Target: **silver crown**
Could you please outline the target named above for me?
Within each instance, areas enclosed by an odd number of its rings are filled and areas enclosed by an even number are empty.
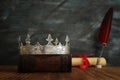
[[[53,39],[51,35],[52,34],[49,34],[46,40],[47,41],[49,42],[45,45],[41,45],[38,41],[35,45],[31,45],[30,41],[31,39],[30,40],[30,36],[28,33],[25,40],[25,43],[27,44],[23,45],[23,43],[21,41],[21,37],[18,38],[19,44],[19,50],[21,55],[26,54],[69,54],[70,53],[70,49],[69,38],[67,35],[65,41],[66,42],[65,45],[62,45],[61,42],[59,42],[58,38],[55,39],[53,43],[52,44]]]

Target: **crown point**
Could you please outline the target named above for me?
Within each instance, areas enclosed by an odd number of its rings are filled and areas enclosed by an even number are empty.
[[[30,44],[30,39],[31,41],[30,36],[28,33],[25,40],[26,44]]]
[[[62,46],[61,42],[59,42],[59,46]]]
[[[47,46],[48,45],[53,45],[52,42],[53,40],[51,34],[49,34],[47,39],[46,39],[48,42]]]
[[[21,41],[21,36],[18,37],[18,43],[20,47]]]
[[[55,45],[58,45],[59,43],[59,41],[57,37],[54,42]]]
[[[38,43],[37,41],[36,45],[40,45],[39,41]]]
[[[21,42],[21,36],[18,37],[18,42]]]
[[[66,40],[66,44],[67,46],[70,40],[67,34],[66,37],[65,42]]]
[[[69,42],[69,38],[67,34],[66,37],[65,41],[68,42]]]

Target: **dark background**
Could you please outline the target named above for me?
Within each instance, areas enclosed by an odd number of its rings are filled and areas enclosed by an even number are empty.
[[[29,32],[31,36],[32,42],[32,44],[35,44],[38,40],[40,44],[44,44],[48,43],[44,40],[46,39],[48,34],[51,33],[53,37],[53,38],[58,37],[61,42],[64,43],[65,36],[69,34],[71,46],[71,53],[74,54],[84,54],[95,53],[95,56],[98,56],[101,46],[97,43],[96,39],[96,35],[99,27],[105,14],[110,7],[114,7],[114,14],[113,18],[112,27],[110,38],[110,40],[105,50],[103,55],[107,60],[108,65],[111,66],[120,66],[120,15],[120,0],[0,0],[0,64],[17,64],[19,56],[18,49],[18,43],[17,39],[20,34],[22,38],[23,43],[26,35]]]

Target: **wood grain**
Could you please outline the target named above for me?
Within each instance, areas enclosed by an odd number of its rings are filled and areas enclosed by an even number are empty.
[[[55,79],[60,80],[120,80],[120,67],[103,67],[102,69],[98,69],[94,67],[91,67],[85,70],[81,69],[77,68],[79,67],[74,67],[72,68],[72,72],[60,73],[61,72],[57,73],[49,73],[51,72],[47,73],[46,72],[44,73],[18,73],[17,70],[17,66],[0,66],[0,80],[57,80]]]

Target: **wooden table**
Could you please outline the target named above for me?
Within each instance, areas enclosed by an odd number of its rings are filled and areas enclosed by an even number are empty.
[[[0,66],[0,80],[120,80],[120,67],[104,67],[101,69],[96,69],[95,67],[91,67],[85,70],[77,68],[78,67],[74,67],[73,66],[72,71],[71,73],[49,73],[51,72],[47,73],[18,73],[17,70],[17,66]]]

